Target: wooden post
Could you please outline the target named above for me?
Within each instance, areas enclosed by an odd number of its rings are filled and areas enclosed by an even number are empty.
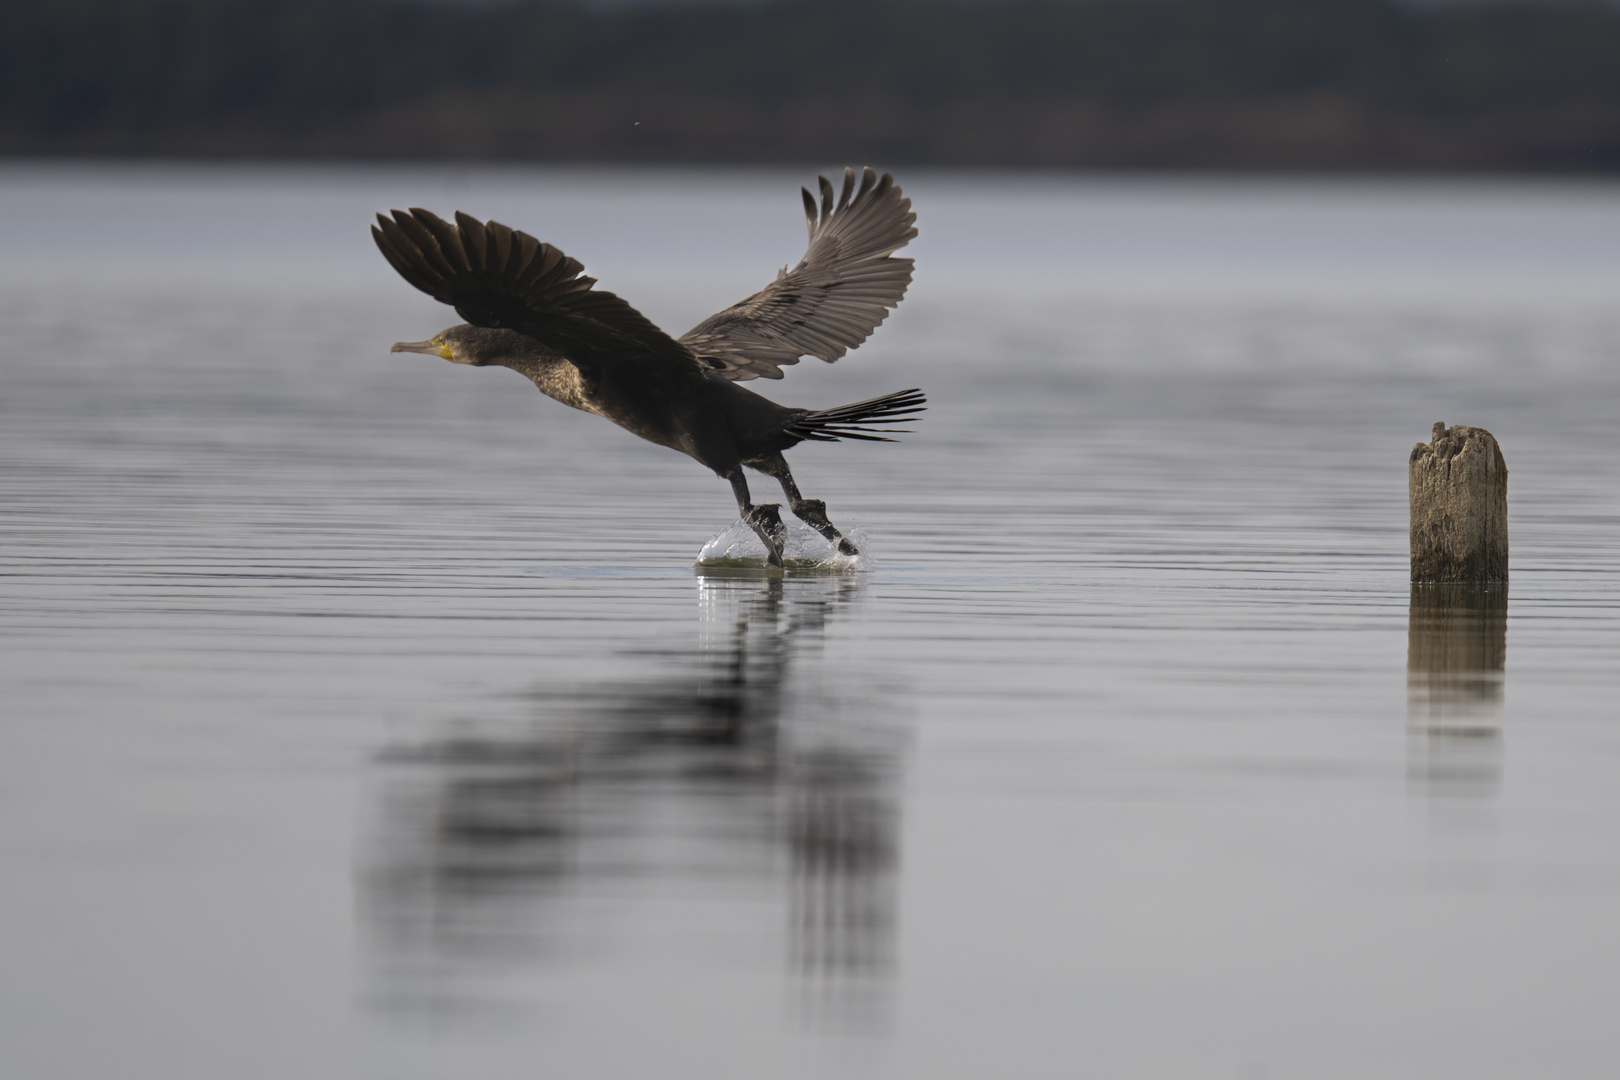
[[[1498,443],[1488,430],[1460,425],[1449,428],[1437,421],[1430,444],[1416,443],[1409,458],[1411,582],[1506,582],[1508,578],[1508,544],[1506,490],[1508,473]]]

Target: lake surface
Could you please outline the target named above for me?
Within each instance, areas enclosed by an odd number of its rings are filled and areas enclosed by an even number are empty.
[[[729,490],[695,463],[540,397],[519,376],[386,352],[456,320],[394,277],[365,234],[370,212],[404,204],[497,217],[555,242],[660,324],[677,332],[759,287],[803,249],[797,172],[9,165],[0,170],[0,809],[0,1075],[23,1078],[941,1077],[1607,1077],[1620,1052],[1620,336],[1620,185],[1268,182],[919,173],[900,177],[920,216],[912,294],[869,344],[833,368],[810,360],[762,391],[787,403],[826,407],[913,385],[931,396],[919,433],[896,445],[805,445],[790,455],[801,486],[865,544],[859,569],[773,577],[693,568],[700,548],[734,524]],[[1415,596],[1407,584],[1406,454],[1436,420],[1490,428],[1508,460],[1512,559],[1509,595]]]

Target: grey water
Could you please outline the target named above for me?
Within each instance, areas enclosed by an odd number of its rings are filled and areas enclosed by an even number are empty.
[[[833,367],[811,360],[761,390],[787,403],[826,407],[913,385],[931,396],[918,433],[895,445],[802,446],[790,455],[801,486],[865,544],[858,569],[779,576],[693,567],[700,548],[734,524],[727,487],[692,462],[541,397],[516,375],[386,352],[456,320],[392,275],[365,233],[372,211],[410,204],[496,217],[553,241],[660,324],[677,332],[759,287],[803,249],[797,171],[21,165],[0,170],[0,1075],[8,1077],[1385,1077],[1607,1077],[1620,1054],[1620,715],[1620,186],[1610,183],[1264,181],[903,172],[921,227],[912,293],[870,343]],[[1510,466],[1511,582],[1505,592],[1415,593],[1407,583],[1405,460],[1436,419],[1493,430]]]

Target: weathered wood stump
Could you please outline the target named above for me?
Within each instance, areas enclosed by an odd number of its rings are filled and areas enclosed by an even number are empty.
[[[1494,436],[1482,428],[1459,425],[1449,428],[1437,421],[1430,444],[1416,443],[1409,458],[1411,582],[1504,582],[1508,581],[1507,466]]]

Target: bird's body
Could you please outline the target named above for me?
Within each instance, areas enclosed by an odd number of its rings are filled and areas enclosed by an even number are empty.
[[[469,321],[423,342],[395,344],[394,351],[426,352],[472,366],[504,365],[528,377],[542,392],[566,405],[602,416],[645,440],[685,453],[730,482],[744,518],[765,542],[772,565],[780,565],[783,530],[775,504],[753,505],[742,470],[746,465],[779,480],[794,512],[849,555],[857,550],[826,518],[824,503],[801,497],[781,453],[805,439],[886,441],[874,423],[906,418],[923,409],[923,395],[915,389],[836,409],[819,411],[782,406],[738,384],[754,377],[781,378],[781,367],[810,354],[831,362],[865,339],[904,294],[912,264],[891,254],[916,234],[908,202],[886,174],[880,182],[868,168],[857,193],[852,172],[846,170],[843,194],[834,207],[831,185],[823,178],[821,207],[805,192],[812,244],[804,260],[761,292],[705,321],[675,341],[613,294],[595,290],[579,264],[525,234],[458,214],[455,226],[421,209],[381,216],[373,233],[382,252],[408,282],[450,304]]]
[[[786,408],[722,376],[664,365],[619,367],[605,364],[593,379],[567,358],[547,351],[532,338],[509,330],[484,329],[476,336],[488,339],[483,350],[472,344],[468,351],[476,357],[497,357],[486,362],[514,369],[530,379],[540,391],[565,405],[609,419],[645,440],[683,452],[723,475],[730,466],[784,451],[801,440],[787,433],[788,424],[810,410]]]

